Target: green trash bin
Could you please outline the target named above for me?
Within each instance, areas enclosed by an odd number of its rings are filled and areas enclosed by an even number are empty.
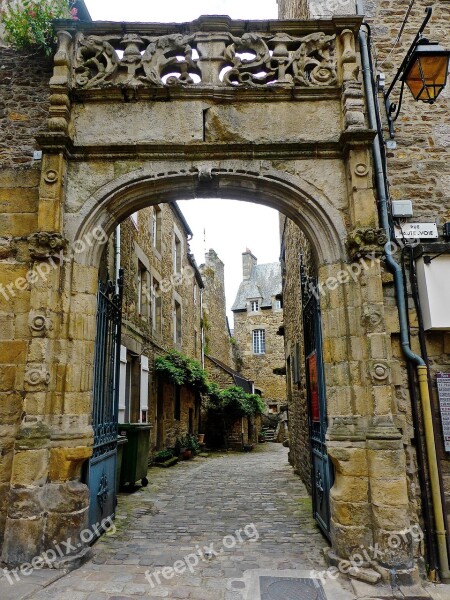
[[[123,453],[120,480],[120,486],[123,487],[127,484],[133,486],[139,479],[144,487],[148,485],[147,473],[150,442],[150,431],[152,426],[145,423],[141,424],[137,423],[129,423],[125,424],[119,424],[119,434],[127,437],[127,443],[123,448]]]
[[[118,435],[117,442],[117,454],[116,477],[116,495],[119,491],[120,483],[120,477],[122,466],[124,447],[128,442],[126,436]]]

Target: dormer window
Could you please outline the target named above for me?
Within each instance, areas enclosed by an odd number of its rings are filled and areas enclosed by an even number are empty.
[[[257,300],[254,300],[250,301],[250,312],[254,313],[255,312],[259,312],[259,301]]]

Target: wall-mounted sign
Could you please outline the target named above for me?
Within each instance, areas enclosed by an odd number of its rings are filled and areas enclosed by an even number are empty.
[[[399,227],[395,227],[395,237],[398,239],[436,239],[439,237],[436,223],[406,223]]]
[[[437,386],[440,408],[445,451],[450,453],[450,373],[437,373]]]
[[[307,375],[309,387],[309,397],[311,413],[311,420],[314,422],[320,422],[319,392],[319,387],[317,367],[317,355],[315,351],[307,357]]]

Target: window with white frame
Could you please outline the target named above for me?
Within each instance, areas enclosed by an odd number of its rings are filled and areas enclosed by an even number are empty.
[[[257,329],[252,331],[252,338],[253,354],[265,354],[266,350],[265,329]]]
[[[174,342],[181,345],[182,339],[182,320],[181,307],[180,303],[175,300],[174,303]]]
[[[259,301],[257,300],[253,300],[251,301],[250,302],[250,312],[258,312],[259,310]]]
[[[142,319],[149,319],[149,273],[143,264],[138,260],[138,303],[137,307],[138,309],[138,313]]]
[[[278,310],[282,309],[282,303],[281,299],[277,298],[275,301],[275,309]]]
[[[162,311],[162,307],[160,285],[157,279],[153,278],[152,282],[151,291],[151,301],[152,327],[153,331],[157,333],[161,333],[161,325],[162,319],[161,315]]]
[[[181,241],[175,233],[174,235],[174,272],[177,274],[181,273],[182,263],[182,245]]]
[[[152,243],[154,248],[161,254],[162,234],[162,212],[159,206],[154,206],[152,214]]]

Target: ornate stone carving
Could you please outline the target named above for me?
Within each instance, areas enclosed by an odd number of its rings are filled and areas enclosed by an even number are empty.
[[[375,331],[378,326],[382,323],[383,317],[381,312],[378,307],[372,306],[366,306],[363,311],[361,319],[361,324],[370,332]]]
[[[17,253],[18,249],[16,240],[14,238],[6,237],[2,237],[0,240],[0,260],[2,260],[14,257]]]
[[[278,33],[266,42],[261,36],[253,33],[245,33],[240,39],[230,36],[234,42],[225,49],[225,59],[233,64],[233,68],[227,72],[224,78],[225,83],[237,85],[254,85],[258,86],[270,83],[279,83],[309,86],[335,85],[337,81],[336,74],[335,49],[335,36],[328,36],[323,33],[315,33],[303,38],[293,38],[287,34]],[[238,55],[244,53],[254,54],[254,58],[244,59]],[[272,55],[268,43],[273,48]]]
[[[390,370],[389,364],[385,361],[379,360],[369,361],[369,370],[371,378],[374,383],[384,383],[389,380]]]
[[[269,84],[310,87],[337,86],[336,36],[319,32],[296,38],[280,32],[274,35],[246,32],[240,37],[224,32],[207,34],[203,32],[186,35],[178,33],[156,37],[135,34],[115,35],[86,35],[79,33],[76,40],[74,68],[74,81],[76,86],[87,90],[115,86],[125,88],[149,87],[154,86],[195,85],[202,82],[202,61],[207,63],[209,54],[214,57],[215,73],[211,76],[212,63],[203,66],[208,70],[208,82],[214,85],[255,86],[259,87]]]
[[[344,81],[343,90],[343,95],[342,99],[343,103],[343,108],[345,119],[345,126],[346,130],[365,129],[364,102],[364,97],[361,83],[355,80]]]
[[[25,373],[24,379],[25,383],[33,388],[39,386],[47,386],[50,382],[50,373],[45,366],[35,366],[33,367],[29,366]]]
[[[37,232],[27,238],[29,245],[30,243],[29,250],[31,258],[35,260],[44,260],[54,256],[63,251],[64,251],[67,246],[67,240],[64,239],[61,234],[57,233],[43,232]]]
[[[335,36],[328,36],[323,33],[314,33],[302,39],[301,47],[296,51],[293,59],[294,81],[298,82],[307,86],[331,86],[337,84],[335,49]]]
[[[67,133],[68,125],[70,117],[70,101],[67,92],[67,87],[69,83],[72,55],[72,37],[70,33],[62,30],[58,32],[58,47],[54,57],[54,72],[50,82],[52,93],[50,97],[50,101],[48,127],[49,131],[60,133]]]
[[[49,330],[50,332],[53,328],[53,323],[51,319],[47,317],[44,313],[37,312],[35,311],[31,311],[29,317],[29,326],[33,337],[44,337]]]
[[[47,170],[44,176],[44,178],[45,182],[51,185],[57,183],[59,178],[58,172],[57,171],[53,169],[48,169],[50,170]]]
[[[355,174],[359,177],[364,177],[368,175],[369,171],[369,170],[368,166],[364,163],[358,163],[355,167]]]
[[[151,42],[147,47],[142,58],[142,63],[147,81],[156,85],[163,85],[162,77],[167,74],[175,72],[180,76],[173,75],[169,76],[166,81],[166,85],[179,85],[194,84],[194,80],[190,73],[194,72],[200,76],[197,62],[193,59],[191,43],[195,36],[184,36],[180,34],[174,34],[158,38]],[[181,55],[182,59],[178,58]]]
[[[369,254],[380,254],[388,240],[386,235],[383,229],[367,228],[358,228],[349,234],[347,241],[347,246],[349,253],[352,258]]]
[[[341,33],[340,38],[343,48],[340,62],[343,70],[343,80],[346,81],[357,80],[359,72],[359,65],[358,67],[355,46],[355,41],[354,34],[351,30],[347,29]]]

